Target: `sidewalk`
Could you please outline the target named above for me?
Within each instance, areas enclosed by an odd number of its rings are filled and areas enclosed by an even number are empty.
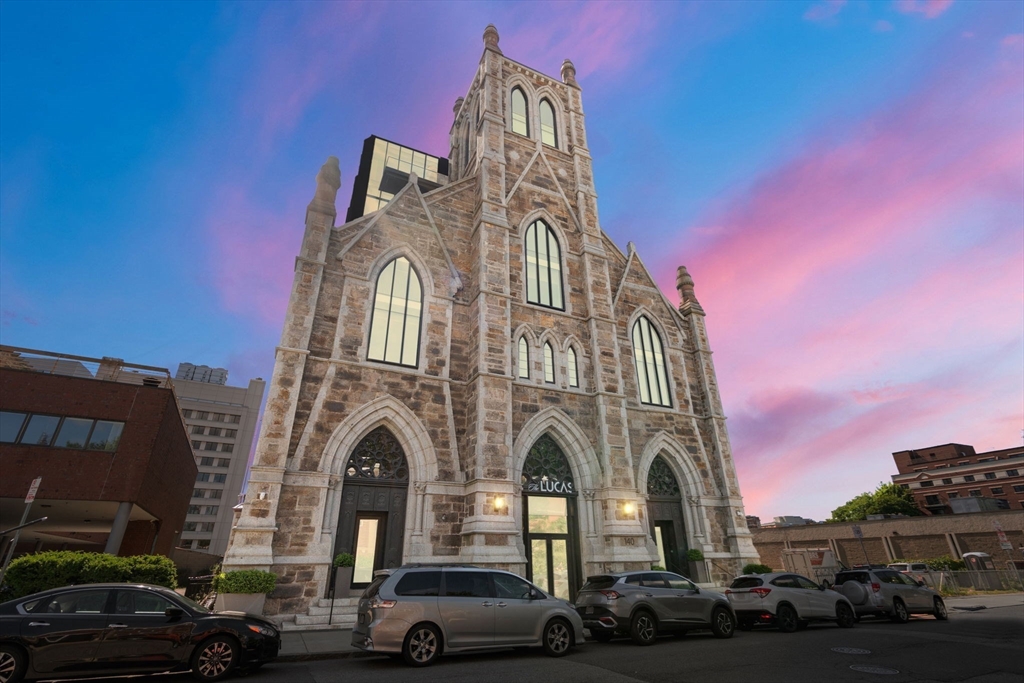
[[[281,634],[282,645],[277,661],[296,661],[333,658],[345,658],[355,655],[362,655],[363,651],[351,646],[351,629],[333,629],[331,630],[287,631]]]
[[[980,609],[990,609],[1006,607],[1024,607],[1024,593],[1007,593],[1005,594],[993,594],[989,595],[981,594],[969,596],[960,596],[943,598],[950,611],[972,611]]]

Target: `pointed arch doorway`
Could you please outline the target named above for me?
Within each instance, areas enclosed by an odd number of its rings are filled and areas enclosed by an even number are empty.
[[[669,571],[683,575],[690,576],[689,565],[686,555],[688,550],[682,508],[682,496],[678,481],[668,464],[660,454],[652,461],[647,478],[648,514],[651,526],[650,530],[658,549],[659,564]]]
[[[335,554],[350,553],[355,557],[351,586],[336,589],[358,589],[370,584],[375,570],[400,567],[402,563],[407,496],[409,480],[409,468],[403,449],[392,433],[383,425],[369,432],[355,447],[345,467],[341,502],[335,542]]]
[[[580,587],[581,574],[577,490],[570,466],[560,446],[546,433],[536,441],[528,453],[522,472],[523,498],[523,535],[527,558],[527,578],[552,595],[568,600],[573,600]]]

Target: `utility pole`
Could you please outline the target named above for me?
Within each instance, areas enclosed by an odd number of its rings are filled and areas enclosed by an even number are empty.
[[[33,502],[42,480],[41,476],[33,480],[31,484],[25,499],[26,506],[22,517],[13,539],[0,569],[0,581],[1,583],[6,573],[7,568],[13,557],[14,552],[20,537],[21,529],[28,525],[26,523]]]

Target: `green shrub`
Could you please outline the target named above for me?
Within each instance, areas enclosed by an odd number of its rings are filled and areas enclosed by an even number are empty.
[[[335,568],[340,567],[354,567],[355,559],[351,553],[340,553],[334,558],[333,565]]]
[[[704,556],[701,550],[696,548],[692,548],[687,551],[686,556],[688,561],[693,562],[698,562],[704,560]]]
[[[122,557],[100,553],[88,553],[77,551],[48,551],[20,557],[12,562],[5,577],[8,586],[15,597],[69,585],[92,583],[148,583],[172,588],[176,587],[176,569],[173,561],[166,557],[149,555]]]
[[[269,594],[274,590],[277,577],[271,572],[260,570],[238,570],[219,574],[214,581],[214,590],[223,593],[250,594],[259,593]]]
[[[651,570],[654,571],[665,571],[665,567],[658,565],[652,565]]]
[[[941,571],[963,571],[967,569],[965,561],[951,557],[949,554],[934,558],[922,559],[896,559],[891,563],[924,563],[933,569]]]
[[[749,563],[743,567],[742,574],[764,574],[771,573],[772,569],[767,565],[755,563]]]

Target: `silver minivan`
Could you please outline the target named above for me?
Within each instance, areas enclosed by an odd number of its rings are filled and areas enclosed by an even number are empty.
[[[352,632],[352,645],[363,650],[402,657],[411,666],[427,666],[443,653],[505,647],[541,646],[549,656],[565,656],[572,646],[584,643],[584,625],[572,604],[548,594],[519,576],[508,572],[463,565],[407,565],[395,570],[379,573],[361,596],[356,623]]]

